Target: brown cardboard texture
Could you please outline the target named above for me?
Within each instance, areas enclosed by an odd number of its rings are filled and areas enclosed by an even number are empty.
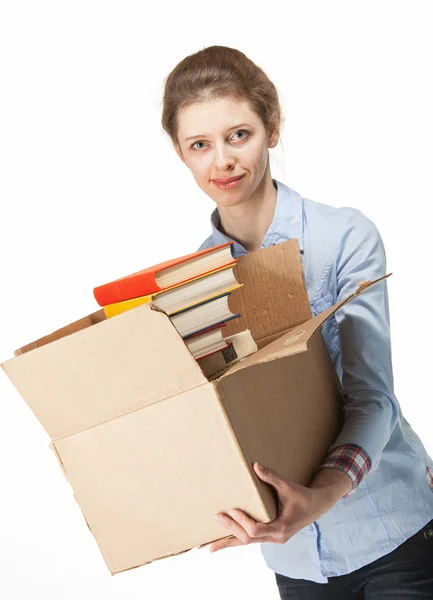
[[[110,572],[114,574],[230,536],[213,515],[237,507],[258,521],[269,523],[277,516],[274,489],[257,477],[252,467],[254,460],[272,468],[289,480],[308,485],[342,426],[341,387],[322,336],[316,334],[322,324],[342,303],[313,318],[304,284],[298,244],[295,239],[242,256],[236,265],[237,279],[245,285],[231,294],[229,307],[243,316],[226,325],[229,334],[249,327],[260,350],[236,364],[215,380],[209,382],[165,313],[145,304],[106,320],[101,309],[15,351],[15,357],[1,364],[6,374],[49,435],[52,447]],[[362,285],[348,301],[377,281]]]

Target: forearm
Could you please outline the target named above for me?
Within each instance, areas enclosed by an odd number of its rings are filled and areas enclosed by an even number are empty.
[[[309,487],[312,489],[320,489],[323,494],[325,500],[329,505],[329,509],[339,500],[346,495],[352,490],[352,481],[348,475],[342,471],[334,468],[325,468],[317,472]]]

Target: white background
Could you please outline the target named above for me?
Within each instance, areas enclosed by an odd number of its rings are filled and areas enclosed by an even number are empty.
[[[0,242],[1,262],[0,361],[11,358],[13,350],[99,308],[93,298],[92,287],[171,257],[194,251],[208,234],[213,201],[202,193],[176,154],[160,124],[164,78],[185,55],[214,44],[238,47],[267,72],[279,91],[286,121],[279,146],[271,152],[271,174],[305,196],[322,203],[359,208],[379,226],[387,250],[392,334],[395,390],[407,418],[433,455],[431,374],[432,220],[433,58],[431,2],[406,1],[342,2],[182,2],[175,5],[134,1],[56,0],[24,3],[16,0],[0,8]],[[102,598],[202,599],[279,598],[272,573],[261,558],[259,546],[230,549],[212,555],[204,548],[111,577],[48,444],[50,439],[2,372],[0,378],[0,597],[10,600],[32,597],[49,599]]]

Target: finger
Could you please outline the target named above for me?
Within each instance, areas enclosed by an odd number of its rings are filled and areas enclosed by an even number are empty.
[[[212,553],[225,548],[240,546],[244,545],[239,539],[235,537],[225,538],[224,540],[220,540],[209,545],[209,549]],[[251,543],[265,543],[265,542],[281,544],[282,543],[281,538],[276,538],[272,536],[267,536],[253,539]]]
[[[238,509],[229,510],[230,517],[240,525],[247,533],[250,538],[259,538],[267,536],[271,536],[277,532],[278,528],[278,522],[274,521],[272,523],[266,524],[258,522],[253,519],[244,512]]]
[[[219,523],[227,529],[241,541],[245,545],[250,543],[251,539],[243,527],[233,519],[229,516],[223,513],[219,513],[216,517]]]
[[[235,537],[229,537],[231,538],[226,538],[222,540],[212,543],[209,547],[210,552],[216,552],[216,551],[230,547],[240,546],[244,544],[237,538]]]

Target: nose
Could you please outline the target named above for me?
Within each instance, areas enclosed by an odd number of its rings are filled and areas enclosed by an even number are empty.
[[[234,158],[232,153],[232,149],[223,143],[224,144],[216,145],[215,148],[214,163],[216,171],[221,173],[227,170],[232,170],[234,167]]]

